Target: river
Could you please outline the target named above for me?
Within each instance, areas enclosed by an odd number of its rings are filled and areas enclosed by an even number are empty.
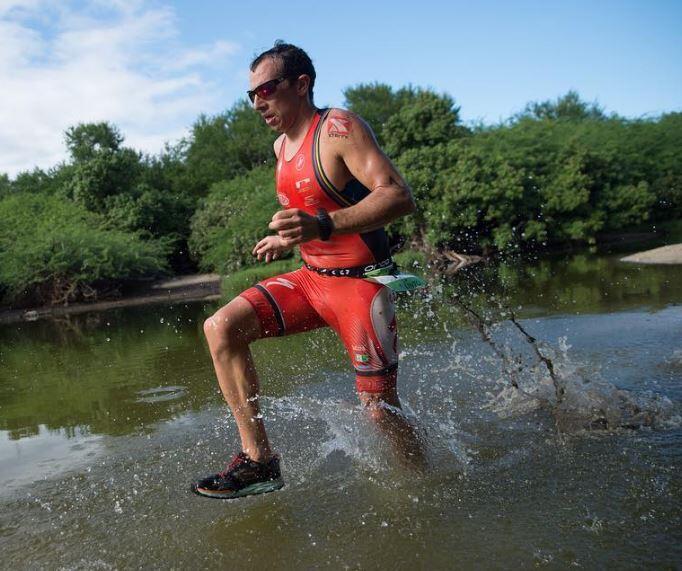
[[[219,394],[201,327],[218,303],[138,307],[0,327],[0,541],[3,568],[113,569],[126,568],[345,568],[349,569],[482,568],[674,568],[682,565],[682,420],[682,266],[627,266],[613,254],[580,254],[522,262],[513,260],[461,273],[454,284],[432,285],[429,291],[399,299],[401,398],[424,440],[430,467],[423,474],[403,467],[356,401],[353,378],[341,345],[329,330],[257,342],[253,349],[262,382],[262,407],[272,442],[281,456],[286,486],[279,492],[233,501],[201,499],[188,491],[191,480],[221,470],[237,447],[236,427]],[[549,368],[537,355],[547,358],[565,395],[559,404]],[[469,309],[488,321],[477,325]],[[531,344],[516,324],[537,341]]]

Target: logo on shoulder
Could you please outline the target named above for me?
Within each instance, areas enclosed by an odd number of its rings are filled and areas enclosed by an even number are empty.
[[[327,130],[329,136],[334,137],[348,138],[352,128],[352,124],[349,118],[338,116],[333,116],[329,118]]]
[[[302,153],[297,156],[295,166],[296,170],[302,170],[304,166],[305,162],[305,157]]]

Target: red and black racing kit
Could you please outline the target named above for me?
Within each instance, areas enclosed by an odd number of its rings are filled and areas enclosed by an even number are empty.
[[[325,326],[331,326],[342,339],[355,369],[357,390],[363,392],[383,392],[395,386],[398,366],[397,333],[393,294],[386,286],[356,277],[346,277],[353,270],[353,275],[391,264],[387,235],[383,228],[364,233],[332,235],[328,241],[314,240],[301,244],[300,249],[305,265],[296,271],[266,279],[241,294],[255,309],[260,320],[263,337],[291,334]],[[371,192],[354,178],[342,189],[337,189],[324,172],[320,154],[320,137],[325,126],[330,135],[348,133],[348,119],[333,116],[328,110],[317,112],[300,148],[288,162],[285,158],[286,138],[281,148],[276,169],[276,188],[279,201],[284,209],[297,208],[315,216],[320,207],[330,212],[354,205]]]

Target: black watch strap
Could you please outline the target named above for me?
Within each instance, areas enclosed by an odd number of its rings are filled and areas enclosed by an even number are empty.
[[[329,240],[334,228],[333,222],[331,218],[326,210],[320,208],[317,212],[316,218],[318,222],[319,230],[319,236],[320,240],[325,241]]]

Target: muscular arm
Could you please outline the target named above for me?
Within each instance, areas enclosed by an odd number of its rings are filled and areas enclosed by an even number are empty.
[[[345,164],[350,174],[371,191],[368,196],[355,205],[329,213],[334,225],[334,234],[362,233],[379,228],[398,218],[414,211],[415,205],[410,189],[386,155],[382,152],[368,126],[360,119],[352,113],[333,111],[332,118],[336,116],[346,120],[348,136],[337,136],[331,139],[331,148]]]

